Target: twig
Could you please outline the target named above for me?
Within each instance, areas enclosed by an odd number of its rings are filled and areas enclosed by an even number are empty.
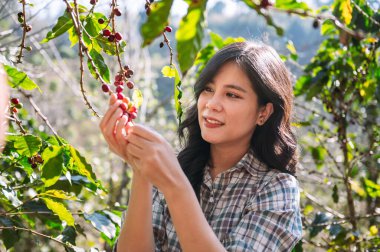
[[[48,126],[55,136],[57,140],[61,145],[63,144],[61,141],[59,136],[55,130],[50,123],[45,115],[43,115],[41,111],[32,98],[32,95],[30,94],[25,93],[25,91],[18,89],[19,92],[26,98],[27,98],[30,103],[37,114],[45,123]]]
[[[169,49],[170,55],[170,66],[174,65],[173,64],[173,50],[170,44],[170,40],[167,37],[164,31],[163,33],[164,41]]]
[[[27,131],[23,128],[21,120],[19,120],[19,119],[15,113],[14,114],[11,108],[10,109],[10,113],[11,117],[15,120],[11,120],[14,121],[16,123],[20,130],[20,131],[23,135],[27,134]]]
[[[319,202],[318,201],[315,197],[311,195],[301,188],[300,190],[304,193],[307,198],[313,202],[318,206],[322,208],[326,211],[341,219],[345,219],[346,218],[345,215],[344,215],[329,207]]]
[[[30,229],[26,228],[19,227],[15,226],[10,227],[0,226],[0,230],[12,230],[17,231],[15,230],[25,231],[29,232],[35,235],[36,235],[52,240],[66,247],[73,248],[75,247],[70,243],[68,242],[63,242],[60,240],[51,236],[46,235]]]
[[[22,5],[23,21],[22,28],[23,26],[23,31],[22,40],[20,46],[20,50],[17,56],[17,61],[15,62],[16,64],[21,63],[22,63],[22,60],[21,60],[23,56],[23,50],[25,47],[25,40],[27,31],[26,14],[25,7],[26,3],[25,0],[21,0]]]
[[[105,83],[103,79],[101,77],[90,55],[89,54],[88,49],[85,45],[82,38],[82,32],[80,27],[80,21],[78,7],[76,0],[74,0],[74,9],[75,13],[73,13],[73,10],[68,1],[69,0],[64,0],[67,6],[67,9],[69,12],[73,21],[74,27],[75,27],[78,38],[79,44],[78,42],[79,47],[80,65],[81,76],[80,77],[80,84],[82,95],[84,99],[86,104],[90,110],[92,110],[95,116],[100,117],[88,100],[86,94],[85,95],[83,76],[84,76],[83,57],[83,51],[85,51],[87,56],[91,62],[92,66],[94,69],[98,78],[100,79],[102,83]]]

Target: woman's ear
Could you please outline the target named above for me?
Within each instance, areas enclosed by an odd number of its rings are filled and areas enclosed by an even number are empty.
[[[273,103],[268,103],[266,104],[260,108],[259,116],[257,122],[258,125],[261,126],[266,122],[274,111]]]

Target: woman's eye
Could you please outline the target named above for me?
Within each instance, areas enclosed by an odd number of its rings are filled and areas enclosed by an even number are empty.
[[[205,86],[204,91],[208,92],[212,92],[212,89],[210,87],[206,87]]]
[[[233,98],[239,98],[241,97],[233,93],[227,93],[227,96]]]

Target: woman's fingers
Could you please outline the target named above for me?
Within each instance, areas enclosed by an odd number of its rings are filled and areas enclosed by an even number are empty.
[[[122,115],[122,116],[119,121],[116,128],[116,135],[115,135],[117,142],[123,146],[126,142],[125,137],[126,139],[126,131],[125,127],[128,121],[128,115]]]
[[[110,97],[109,104],[109,106],[113,105],[118,99],[117,100],[117,96],[114,92]]]
[[[106,113],[103,117],[100,123],[100,128],[103,129],[108,123],[108,122],[111,117],[119,107],[119,106],[122,102],[118,100],[114,103],[114,104],[110,106]]]
[[[138,124],[133,125],[135,126],[129,128],[127,134],[133,133],[149,141],[159,141],[161,140],[159,135],[154,131],[148,128]]]

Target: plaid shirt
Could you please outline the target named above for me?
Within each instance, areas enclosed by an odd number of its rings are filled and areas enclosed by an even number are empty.
[[[209,224],[227,251],[290,251],[302,237],[302,227],[299,203],[299,190],[297,180],[291,175],[270,169],[255,157],[251,149],[235,166],[220,174],[212,181],[210,174],[210,167],[206,167],[203,181],[200,192],[200,205]],[[153,198],[153,229],[156,246],[155,251],[181,251],[181,247],[164,198],[163,194],[154,187]]]

